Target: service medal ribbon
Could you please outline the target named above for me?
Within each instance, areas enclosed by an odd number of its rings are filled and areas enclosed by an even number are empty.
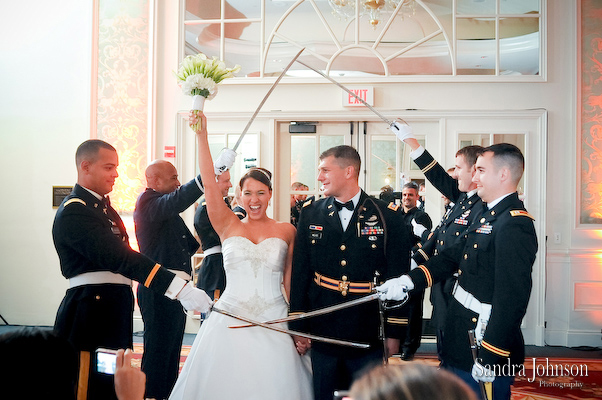
[[[462,217],[458,218],[457,217],[454,221],[455,224],[464,225],[468,225],[468,220]]]
[[[380,227],[365,227],[361,229],[361,235],[365,236],[380,235],[384,235],[384,229]]]
[[[486,234],[490,234],[492,231],[493,226],[488,223],[484,225],[483,225],[475,231],[478,233]]]

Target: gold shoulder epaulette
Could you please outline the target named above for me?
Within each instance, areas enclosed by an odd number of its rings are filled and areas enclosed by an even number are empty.
[[[305,207],[311,204],[313,200],[311,199],[309,200],[308,200],[303,203],[303,207]]]
[[[535,220],[535,218],[525,210],[511,210],[510,213],[512,217],[521,216],[525,216],[532,219],[533,220]]]
[[[390,202],[388,206],[388,208],[394,211],[397,211],[399,209],[399,205],[394,203],[395,202]]]
[[[69,205],[69,204],[76,203],[80,203],[86,206],[86,202],[81,199],[77,198],[73,198],[67,201],[66,201],[63,207],[65,207]]]

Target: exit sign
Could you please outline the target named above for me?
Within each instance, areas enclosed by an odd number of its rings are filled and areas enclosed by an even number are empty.
[[[374,88],[370,86],[371,87],[349,87],[349,90],[367,103],[372,106],[374,105]],[[343,107],[362,107],[364,106],[362,102],[354,96],[344,91],[343,94]]]

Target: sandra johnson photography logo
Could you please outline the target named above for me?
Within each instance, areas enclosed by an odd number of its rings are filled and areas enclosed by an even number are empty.
[[[495,376],[513,376],[526,377],[528,382],[532,383],[538,378],[540,378],[539,383],[541,387],[548,387],[552,386],[561,387],[577,387],[583,384],[579,382],[549,382],[544,379],[549,378],[565,377],[569,378],[584,377],[588,377],[588,364],[578,364],[556,363],[550,362],[549,358],[533,358],[526,359],[524,364],[511,364],[508,358],[507,363],[494,365],[482,364],[482,360],[478,359],[479,363],[476,367],[480,369],[481,375],[489,376],[493,374]]]

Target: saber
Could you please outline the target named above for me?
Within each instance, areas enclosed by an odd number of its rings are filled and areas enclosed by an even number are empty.
[[[470,345],[473,361],[473,362],[477,362],[477,342],[475,337],[474,330],[469,330],[468,332]],[[489,400],[486,389],[485,382],[481,381],[479,381],[479,386],[481,393],[481,395],[483,400]]]
[[[308,312],[302,313],[279,319],[264,322],[263,324],[273,324],[286,322],[298,320],[317,316],[330,313],[336,311],[354,306],[368,302],[378,298],[378,294],[374,293],[351,301],[342,303],[335,305]],[[230,328],[241,328],[252,327],[254,324],[248,325],[230,326]]]
[[[383,365],[388,365],[388,353],[387,342],[385,336],[385,325],[384,308],[383,301],[378,296],[379,320],[380,324],[379,329],[379,338],[382,342],[383,346]],[[380,273],[377,271],[375,271],[374,278],[374,286],[376,287]]]
[[[331,77],[303,62],[297,59],[296,62],[317,73],[331,82],[348,93],[353,96],[380,118],[390,126],[394,125],[394,121],[392,121],[387,118],[375,109],[369,104],[346,87]],[[402,120],[404,123],[406,122]]]
[[[214,307],[211,310],[219,313],[245,322],[271,330],[279,332],[308,338],[314,340],[339,345],[365,349],[367,349],[371,346],[369,344],[352,342],[335,339],[313,335],[281,328],[240,316],[225,310]]]
[[[258,113],[266,101],[280,81],[284,76],[288,70],[301,54],[305,49],[305,47],[299,51],[284,69],[280,74],[276,80],[272,85],[262,100],[249,121],[243,130],[241,134],[233,148],[233,152],[238,148],[244,136],[247,132]]]

